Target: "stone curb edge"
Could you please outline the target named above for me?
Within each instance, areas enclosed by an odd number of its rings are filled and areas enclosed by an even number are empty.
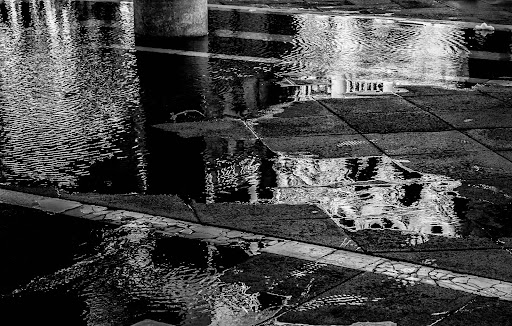
[[[268,253],[307,260],[317,263],[385,275],[393,278],[412,283],[418,282],[465,292],[486,297],[493,297],[512,302],[512,283],[493,279],[464,274],[422,265],[392,260],[375,256],[295,241],[201,224],[125,210],[111,209],[107,207],[81,203],[79,202],[3,189],[0,189],[0,203],[34,209],[53,214],[59,214],[128,227],[149,227],[154,229],[158,232],[169,236],[177,236],[204,241],[219,245],[233,245],[241,247],[250,255],[256,255],[262,253]]]

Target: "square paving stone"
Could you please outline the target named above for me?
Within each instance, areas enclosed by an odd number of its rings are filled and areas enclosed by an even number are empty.
[[[382,113],[405,112],[421,112],[421,109],[396,96],[391,96],[387,97],[365,98],[333,99],[320,100],[321,103],[327,106],[332,110],[341,116],[352,113],[356,114],[373,113],[379,112]]]
[[[512,266],[512,255],[505,250],[500,249],[476,250],[469,249],[465,250],[459,250],[455,251],[451,250],[429,251],[421,252],[404,252],[382,253],[376,254],[379,256],[406,261],[448,270],[464,273],[511,282],[512,280],[512,271],[509,266]]]
[[[499,151],[498,153],[504,157],[510,160],[511,162],[512,160],[512,150],[508,151]]]
[[[281,118],[261,119],[255,120],[254,129],[257,134],[261,137],[288,137],[308,135],[354,134],[358,133],[336,116],[315,116],[313,117],[287,118]]]
[[[354,113],[348,113],[340,115],[345,122],[360,133],[395,133],[400,132],[431,131],[440,131],[453,129],[450,125],[438,118],[426,112],[418,111],[414,112],[388,112]]]
[[[164,131],[176,133],[181,137],[186,138],[206,136],[211,137],[222,137],[238,139],[255,139],[255,137],[249,129],[247,128],[242,120],[227,119],[223,120],[207,121],[193,122],[171,123],[160,124],[153,126]]]
[[[512,177],[508,176],[503,176],[498,178],[490,178],[468,179],[463,181],[461,185],[456,189],[460,196],[472,199],[477,199],[491,203],[500,204],[506,204],[512,202]]]
[[[234,269],[230,269],[223,274],[221,278],[222,282],[231,283],[240,282],[250,287],[248,293],[269,293],[292,297],[288,300],[287,305],[294,305],[302,303],[339,284],[356,275],[361,272],[351,269],[339,268],[300,259],[278,255],[264,253],[264,254],[256,256],[245,262],[237,265]]]
[[[462,89],[452,89],[439,87],[419,86],[402,86],[409,91],[399,95],[404,98],[409,97],[420,96],[435,95],[439,96],[440,95],[464,95],[468,92],[475,92],[477,91]]]
[[[497,108],[496,110],[491,109],[478,111],[479,110],[471,111],[443,111],[435,112],[436,115],[457,129],[466,129],[489,128],[508,128],[512,127],[512,111],[501,108]]]
[[[383,155],[383,152],[380,151],[361,135],[357,134],[353,135],[319,136],[297,137],[275,138],[266,138],[264,141],[267,146],[274,151],[283,152],[289,154],[297,153],[312,154],[320,158],[336,158],[370,156],[374,156]]]
[[[482,297],[475,297],[471,302],[455,312],[455,313],[445,318],[435,325],[442,326],[460,326],[475,325],[498,326],[512,326],[512,302],[500,300],[492,298]]]
[[[494,150],[512,150],[512,128],[493,128],[491,129],[474,129],[466,130],[465,133],[477,140],[488,147]]]
[[[405,284],[401,281],[376,274],[366,273],[357,276],[346,282],[324,293],[312,300],[286,313],[278,318],[278,322],[312,325],[349,325],[359,323],[377,323],[392,322],[398,325],[430,325],[440,318],[438,314],[448,311],[458,309],[473,297],[466,293],[423,284]]]
[[[512,104],[512,87],[487,86],[480,86],[478,89],[479,92],[490,95],[491,96]]]
[[[192,203],[200,221],[204,222],[214,220],[223,220],[236,222],[237,221],[263,221],[313,219],[327,219],[330,217],[317,207],[318,206],[305,204],[303,205],[271,204],[250,204],[228,203],[214,203],[210,204],[196,203]]]
[[[323,245],[335,248],[349,248],[345,245],[352,242],[349,236],[330,219],[273,219],[271,215],[262,220],[237,219],[232,216],[220,215],[200,214],[200,219],[202,223],[260,234],[316,244]]]
[[[332,116],[333,114],[326,109],[326,108],[315,101],[298,101],[294,102],[291,102],[287,105],[283,105],[282,112],[277,113],[272,115],[275,118],[297,118],[302,117],[325,116]]]
[[[125,210],[129,210],[146,214],[163,216],[186,221],[198,222],[193,212],[179,197],[172,195],[113,195],[89,193],[77,193],[73,194],[65,194],[61,197],[74,200],[86,203],[118,209]]]
[[[366,229],[353,232],[349,232],[348,236],[360,246],[365,251],[374,253],[385,252],[412,251],[418,252],[422,251],[445,250],[480,249],[500,249],[502,246],[489,239],[485,230],[481,229],[481,234],[472,234],[466,237],[452,237],[429,234],[418,235],[411,232],[404,232],[397,230],[388,230],[384,229],[378,230]]]
[[[388,155],[417,154],[436,153],[478,151],[487,150],[487,148],[469,137],[458,131],[442,131],[440,132],[407,132],[387,134],[366,134],[365,136]]]
[[[512,176],[512,163],[503,157],[489,150],[487,151],[457,153],[449,153],[441,154],[435,153],[416,155],[401,155],[393,156],[394,159],[402,160],[405,166],[421,173],[427,173],[450,177],[456,180],[480,179],[508,177]]]
[[[419,96],[407,98],[412,102],[420,107],[433,112],[446,111],[455,112],[478,111],[486,110],[496,107],[505,107],[505,102],[487,95],[475,92],[465,92],[460,94],[452,95],[445,94],[437,96]]]

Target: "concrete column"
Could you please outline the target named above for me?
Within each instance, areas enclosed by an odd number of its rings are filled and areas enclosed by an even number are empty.
[[[161,38],[172,37],[186,37],[205,36],[208,32],[207,0],[134,0],[134,10],[135,32],[136,36]]]

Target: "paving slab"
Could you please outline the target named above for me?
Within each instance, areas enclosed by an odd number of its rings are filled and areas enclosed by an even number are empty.
[[[347,134],[356,134],[357,132],[344,122],[334,115],[329,116],[315,116],[309,117],[258,119],[253,122],[253,127],[256,133],[262,138],[273,137],[287,137],[311,135],[324,135]]]
[[[113,208],[128,210],[132,210],[137,212],[168,217],[193,222],[199,222],[193,212],[179,197],[172,195],[116,195],[89,193],[74,193],[72,194],[62,194],[63,198],[80,201],[86,203]]]
[[[464,96],[468,93],[476,93],[476,90],[468,89],[451,89],[442,87],[438,87],[420,86],[406,85],[408,86],[400,86],[409,92],[400,93],[400,97],[405,98],[419,96],[438,95],[436,96],[445,95],[459,95]]]
[[[449,177],[458,180],[467,180],[486,179],[508,177],[512,176],[512,165],[510,161],[503,157],[489,150],[488,151],[449,153],[442,154],[432,153],[428,154],[408,155],[410,154],[391,156],[395,159],[399,159],[407,167],[420,172],[440,175]]]
[[[274,109],[275,113],[272,113],[272,117],[279,118],[297,118],[302,117],[325,116],[332,116],[332,113],[328,111],[325,107],[321,105],[316,101],[310,100],[312,101],[296,101],[281,105],[275,106],[279,108]]]
[[[287,306],[292,306],[303,303],[308,300],[312,299],[321,293],[353,277],[361,272],[353,269],[341,268],[290,257],[286,257],[278,255],[263,253],[262,255],[255,256],[243,263],[237,265],[235,269],[228,270],[222,275],[221,280],[227,283],[241,282],[249,287],[249,293],[260,292],[258,293],[269,292],[275,294],[290,297],[287,300]]]
[[[512,280],[512,270],[508,267],[512,266],[512,254],[506,250],[500,249],[475,250],[470,248],[466,250],[445,250],[433,251],[411,252],[399,252],[377,253],[376,255],[397,260],[401,260],[454,271],[511,282]]]
[[[491,128],[508,128],[512,127],[512,111],[509,110],[502,106],[485,110],[466,111],[462,112],[443,111],[435,112],[435,115],[442,119],[455,128],[463,130],[466,129]]]
[[[401,98],[397,96],[378,96],[380,97],[357,98],[350,98],[341,100],[337,99],[324,99],[318,101],[337,114],[342,115],[353,113],[359,114],[370,113],[383,113],[406,112],[421,112],[421,109],[420,109]]]
[[[349,125],[360,133],[395,133],[399,132],[430,131],[440,131],[454,129],[452,127],[442,120],[434,116],[427,112],[407,112],[392,112],[348,113],[339,116]]]
[[[489,238],[487,233],[480,227],[480,233],[472,234],[465,237],[449,237],[430,234],[419,234],[411,232],[404,232],[397,230],[392,230],[380,229],[375,230],[367,229],[348,233],[349,237],[359,245],[364,251],[372,253],[388,252],[411,251],[420,252],[424,251],[447,250],[460,250],[499,249],[503,246],[497,243]],[[472,232],[476,233],[476,229]]]
[[[498,153],[504,157],[510,160],[511,162],[512,160],[512,150],[508,151],[499,151]]]
[[[268,215],[259,219],[240,219],[241,211],[230,211],[220,212],[217,207],[214,211],[220,214],[214,213],[204,206],[198,206],[196,204],[195,208],[202,223],[217,226],[231,228],[238,230],[273,236],[278,235],[283,238],[327,246],[335,248],[350,248],[356,251],[357,247],[353,246],[347,247],[347,243],[351,243],[351,238],[329,218],[316,218],[296,219],[282,218],[283,216],[275,218],[271,215]],[[290,216],[289,213],[284,213],[284,216]]]
[[[37,202],[45,198],[45,197],[38,195],[26,193],[22,195],[15,191],[4,189],[0,189],[0,203],[7,203],[12,205],[16,205],[28,208],[32,208],[37,206]]]
[[[493,128],[491,129],[473,129],[465,130],[464,132],[471,137],[475,139],[489,148],[496,151],[512,151],[512,128]]]
[[[450,152],[455,153],[463,152],[484,151],[488,149],[478,142],[458,131],[453,131],[427,132],[408,132],[384,134],[364,134],[368,139],[381,149],[388,155],[420,154],[439,153],[446,153]]]
[[[408,100],[420,107],[430,111],[438,113],[440,111],[458,112],[479,111],[495,111],[499,109],[506,110],[506,103],[503,101],[492,97],[488,95],[477,92],[463,92],[465,93],[449,95],[449,94],[409,97]]]
[[[494,326],[508,326],[512,325],[512,303],[510,302],[490,298],[480,297],[476,297],[459,309],[436,324],[439,326],[461,326],[472,325],[476,323],[479,325]]]
[[[184,138],[199,137],[203,136],[214,137],[219,137],[239,139],[255,139],[255,137],[242,120],[228,119],[221,120],[208,121],[194,122],[168,123],[155,125],[152,127],[166,131],[175,133]]]
[[[191,203],[201,221],[208,221],[213,219],[237,221],[264,221],[287,220],[291,222],[294,220],[323,219],[328,219],[329,217],[315,205],[308,204],[300,205],[272,204],[267,204],[263,203],[259,204],[223,203],[212,203],[208,204],[198,203]]]
[[[322,294],[316,298],[288,312],[277,318],[278,322],[312,325],[349,325],[359,323],[382,323],[387,322],[391,325],[430,325],[439,319],[439,316],[444,314],[448,311],[457,309],[470,300],[472,296],[461,292],[422,284],[410,283],[403,281],[389,278],[385,276],[365,273],[357,276],[346,282]]]
[[[512,104],[512,87],[498,87],[494,86],[482,85],[477,88],[478,91],[482,93],[486,94],[506,102]]]
[[[296,153],[311,154],[320,158],[333,158],[356,157],[378,156],[384,153],[374,146],[364,137],[358,134],[352,135],[339,135],[319,136],[297,137],[269,138],[264,139],[265,144],[272,150],[288,154],[298,154]]]

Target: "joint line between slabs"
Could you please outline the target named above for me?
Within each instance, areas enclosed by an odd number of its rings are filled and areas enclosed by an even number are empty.
[[[316,102],[325,108],[331,113],[337,117],[349,126],[349,127],[357,132],[357,134],[364,138],[367,142],[385,156],[386,156],[392,159],[389,155],[386,154],[386,152],[373,142],[364,134],[354,126],[347,121],[339,114],[335,111],[333,110],[327,105],[315,99],[312,99]]]
[[[471,139],[484,147],[488,150],[494,153],[512,163],[512,159],[509,158],[494,150],[469,134],[470,133],[464,133],[463,130],[465,129],[457,128],[456,126],[442,118],[431,110],[428,110],[423,107],[420,106],[410,100],[408,100],[408,97],[404,97],[400,95],[397,94],[397,96],[414,106],[442,121],[448,125],[456,131]],[[498,98],[497,99],[506,104],[510,104]],[[484,94],[490,97],[494,98],[492,95],[486,94]],[[430,107],[426,106],[426,108],[432,109]],[[500,127],[497,127],[493,129],[496,129]]]

